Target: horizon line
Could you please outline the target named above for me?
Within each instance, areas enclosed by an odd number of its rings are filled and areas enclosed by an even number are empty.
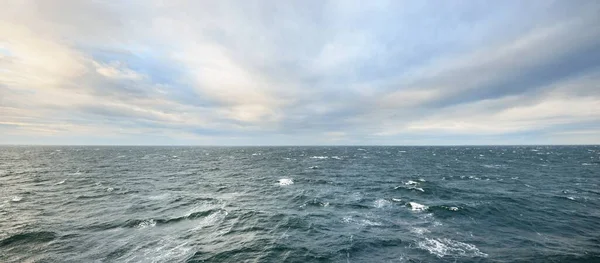
[[[335,144],[329,145],[325,144],[321,145],[308,145],[310,144],[302,145],[201,145],[165,144],[158,144],[154,145],[148,144],[4,144],[0,143],[0,147],[7,146],[38,146],[61,147],[76,147],[74,146],[84,147],[88,146],[92,147],[473,147],[482,146],[489,147],[512,146],[600,146],[600,144],[434,144],[428,145],[424,144],[420,145],[405,145],[399,144],[395,145],[389,144],[349,145]]]

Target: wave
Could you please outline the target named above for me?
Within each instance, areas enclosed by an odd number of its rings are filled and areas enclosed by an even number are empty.
[[[383,224],[379,222],[374,221],[367,219],[355,218],[351,216],[347,216],[342,218],[342,222],[349,224],[354,224],[362,226],[382,226]]]
[[[103,262],[183,262],[186,258],[190,257],[193,248],[190,242],[184,241],[168,236],[152,242],[146,242],[131,244],[127,244],[112,251],[104,258]]]
[[[410,180],[404,183],[406,185],[417,185],[418,183],[414,181]]]
[[[294,183],[292,179],[283,178],[285,179],[279,179],[279,181],[278,179],[279,185],[284,186],[295,184]]]
[[[29,243],[37,243],[48,242],[54,240],[58,236],[55,232],[45,231],[39,232],[29,232],[16,234],[4,239],[0,241],[0,247],[28,244]]]
[[[425,192],[425,190],[424,189],[420,187],[410,186],[397,186],[393,188],[396,190],[401,189],[413,191]]]
[[[375,201],[374,202],[374,207],[377,208],[382,208],[390,205],[391,203],[391,202],[385,199],[379,199]]]
[[[414,227],[410,229],[410,233],[411,232],[420,236],[422,236],[427,233],[430,233],[430,230],[426,228],[422,227]]]
[[[416,211],[424,211],[428,209],[430,207],[414,202],[409,202],[408,204],[411,208],[411,210]]]
[[[435,212],[436,211],[448,211],[457,212],[455,211],[463,210],[463,208],[456,206],[436,205],[438,206],[430,206],[428,209]]]
[[[101,194],[99,195],[78,195],[75,199],[79,200],[90,199],[101,198],[109,196],[105,194]]]
[[[581,263],[597,262],[600,257],[600,252],[588,252],[572,254],[564,255],[566,254],[559,254],[556,252],[553,253],[549,253],[545,255],[526,256],[516,257],[510,257],[511,261],[518,262],[558,262]]]
[[[485,164],[481,166],[483,167],[493,169],[498,169],[507,168],[507,166],[503,164]]]
[[[427,238],[417,243],[417,248],[423,249],[436,256],[441,258],[445,256],[477,257],[485,257],[489,256],[485,253],[483,253],[474,245],[453,240],[446,238]]]
[[[153,227],[153,226],[170,224],[178,222],[185,220],[192,220],[202,218],[212,218],[216,215],[226,215],[227,211],[223,209],[212,209],[204,211],[195,212],[185,216],[178,217],[166,219],[155,219],[151,218],[149,219],[135,219],[126,221],[125,223],[120,226],[130,228],[140,228]]]
[[[327,207],[331,204],[329,202],[323,201],[318,201],[320,200],[316,199],[317,198],[313,199],[300,205],[300,208],[306,208],[307,206],[314,207]]]
[[[156,226],[156,221],[152,219],[148,219],[150,220],[144,220],[135,226],[138,228],[143,228]]]

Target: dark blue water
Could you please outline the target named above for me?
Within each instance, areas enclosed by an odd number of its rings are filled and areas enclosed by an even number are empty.
[[[216,148],[202,147],[36,147],[0,146],[0,262],[600,262],[600,146],[474,147],[245,147]]]

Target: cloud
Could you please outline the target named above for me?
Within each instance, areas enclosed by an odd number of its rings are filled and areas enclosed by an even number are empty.
[[[198,1],[125,1],[116,3],[66,0],[48,1],[8,1],[0,13],[0,130],[5,135],[0,143],[70,143],[68,137],[76,138],[73,143],[89,142],[139,144],[406,144],[490,143],[500,136],[504,141],[521,143],[525,133],[532,143],[571,143],[579,133],[585,133],[589,143],[598,143],[599,104],[600,48],[600,5],[596,1],[564,2],[533,1],[529,2],[507,1],[496,3],[442,3],[435,1],[402,2],[394,1],[294,1],[290,2]]]
[[[94,65],[96,68],[96,72],[101,75],[107,78],[112,79],[140,80],[145,77],[144,76],[128,68],[122,63],[118,62],[114,62],[109,64],[102,64],[94,61]]]

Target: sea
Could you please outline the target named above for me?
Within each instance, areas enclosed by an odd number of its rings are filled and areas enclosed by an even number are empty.
[[[0,146],[0,262],[526,262],[600,262],[600,146],[467,146],[423,147],[388,146],[254,147]]]

